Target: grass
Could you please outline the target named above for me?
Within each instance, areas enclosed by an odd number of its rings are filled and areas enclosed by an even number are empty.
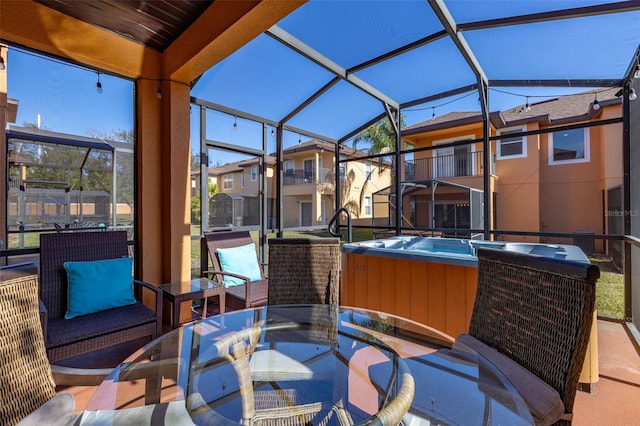
[[[591,257],[591,262],[599,267],[601,271],[601,275],[596,284],[596,308],[600,317],[615,319],[620,320],[624,319],[624,278],[618,267],[609,259],[604,257]]]

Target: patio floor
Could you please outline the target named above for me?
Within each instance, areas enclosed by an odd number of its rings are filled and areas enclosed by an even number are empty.
[[[613,424],[618,425],[640,424],[640,353],[640,348],[627,327],[622,323],[603,320],[598,320],[599,358],[599,381],[592,385],[590,393],[578,392],[575,403],[573,424],[577,426]],[[69,360],[65,364],[79,367],[104,367],[116,364],[144,342],[138,342],[118,346],[100,353]],[[76,399],[76,411],[82,411],[95,389],[95,387],[59,387],[59,391],[70,391]]]

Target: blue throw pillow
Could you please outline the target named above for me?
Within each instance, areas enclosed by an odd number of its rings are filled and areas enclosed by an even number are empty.
[[[64,319],[70,319],[75,317],[136,303],[133,293],[132,264],[132,257],[84,262],[65,262],[64,266],[68,276],[68,296],[67,311]]]
[[[258,281],[262,279],[260,267],[257,261],[256,251],[254,242],[246,245],[232,248],[221,249],[217,249],[217,253],[221,266],[223,272],[229,272],[248,277],[252,281]],[[237,277],[225,276],[224,279],[225,286],[229,287],[244,284],[245,282]]]

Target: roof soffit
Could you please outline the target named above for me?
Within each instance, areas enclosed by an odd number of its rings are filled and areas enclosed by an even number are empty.
[[[161,66],[162,55],[158,52],[113,33],[89,24],[32,1],[1,1],[0,6],[0,38],[20,46],[24,46],[56,57],[63,58],[77,64],[98,69],[128,78],[135,78],[157,72]]]

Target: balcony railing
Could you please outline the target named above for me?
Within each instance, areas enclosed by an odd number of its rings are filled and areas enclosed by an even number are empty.
[[[307,170],[303,169],[295,170],[284,170],[284,185],[318,184],[327,183],[334,183],[334,178],[333,180],[334,173],[333,169],[323,168],[319,168],[319,175],[317,179],[315,179],[314,170]]]
[[[469,176],[477,176],[483,174],[483,151],[477,151],[460,154],[442,155],[427,158],[411,160],[405,162],[405,180],[420,180]]]

